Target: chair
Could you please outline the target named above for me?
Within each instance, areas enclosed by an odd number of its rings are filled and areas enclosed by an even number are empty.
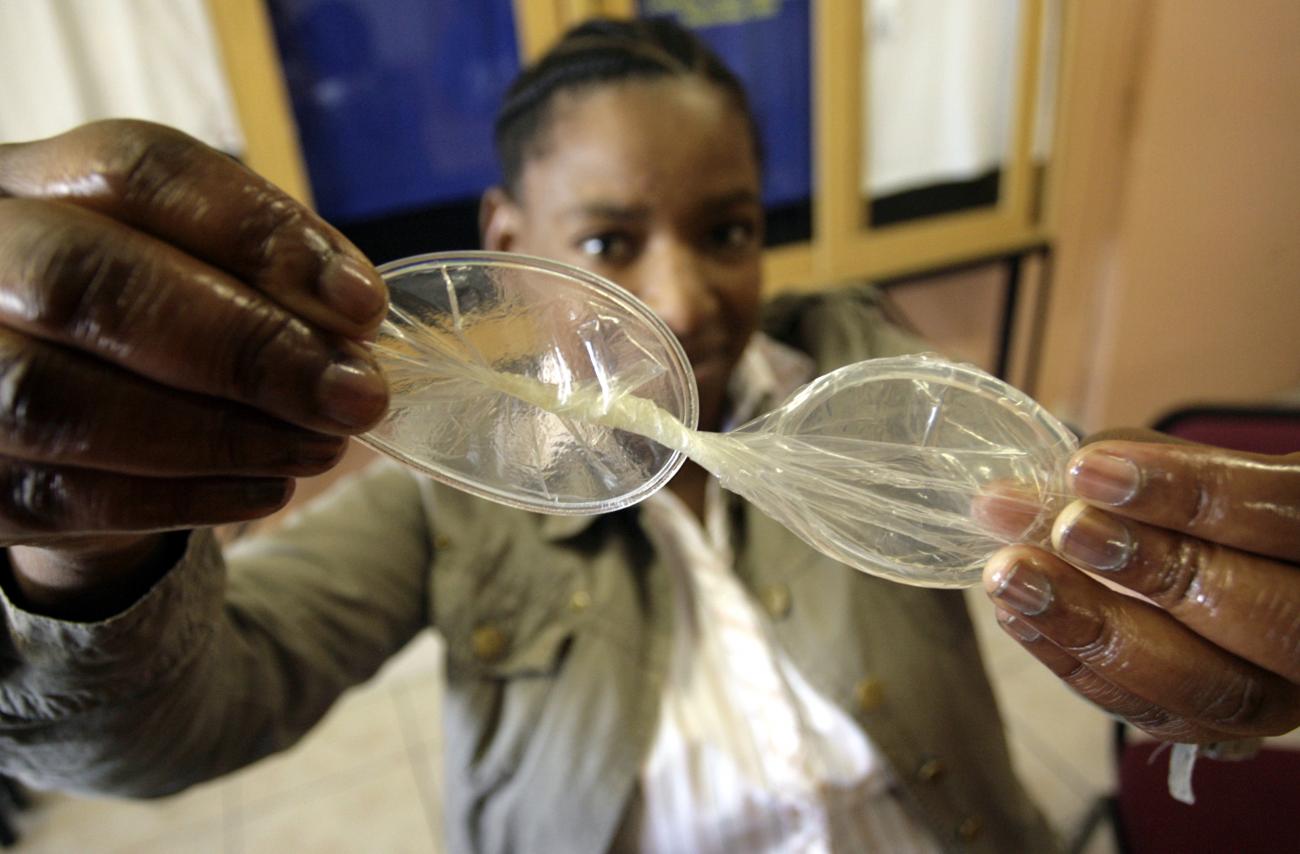
[[[1196,405],[1173,410],[1157,420],[1153,426],[1157,431],[1192,441],[1236,450],[1269,454],[1284,454],[1300,451],[1300,405],[1272,405],[1250,406],[1216,405]]]
[[[1235,854],[1300,852],[1300,838],[1296,822],[1300,812],[1300,750],[1266,745],[1255,758],[1239,762],[1198,760],[1193,773],[1194,806],[1175,801],[1167,792],[1167,761],[1158,742],[1130,737],[1131,729],[1122,722],[1116,722],[1112,747],[1117,779],[1115,791],[1095,801],[1069,845],[1070,852],[1082,852],[1103,819],[1109,819],[1120,854],[1231,852]],[[1199,405],[1174,410],[1155,422],[1155,429],[1173,436],[1205,444],[1256,453],[1281,454],[1300,451],[1300,406]]]
[[[1123,854],[1230,852],[1237,854],[1280,854],[1300,851],[1300,842],[1295,823],[1300,811],[1300,750],[1266,747],[1252,759],[1237,761],[1198,760],[1192,777],[1196,803],[1189,806],[1174,800],[1167,791],[1167,748],[1158,742],[1126,738],[1124,724],[1117,724],[1118,774],[1116,813],[1116,836]],[[1155,751],[1161,750],[1161,757],[1153,760]]]

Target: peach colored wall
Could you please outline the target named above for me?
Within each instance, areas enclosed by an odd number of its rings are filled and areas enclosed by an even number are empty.
[[[990,264],[957,273],[919,278],[890,288],[887,295],[924,340],[936,351],[950,358],[971,363],[991,372],[996,365],[997,335],[1001,316],[1006,271],[1000,264]]]
[[[1290,0],[1258,0],[1231,4],[1213,0],[1157,0],[1123,12],[1137,40],[1120,50],[1106,37],[1108,2],[1083,5],[1066,121],[1079,136],[1074,151],[1065,137],[1057,197],[1060,266],[1049,324],[1041,393],[1045,402],[1090,429],[1119,424],[1144,424],[1174,405],[1193,400],[1256,400],[1300,386],[1300,47],[1300,4]],[[1120,103],[1096,100],[1105,87],[1096,76],[1112,75],[1109,95]]]

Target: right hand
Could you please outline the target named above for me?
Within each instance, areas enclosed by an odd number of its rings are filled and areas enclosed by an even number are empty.
[[[313,213],[232,159],[174,130],[137,121],[105,121],[39,142],[0,146],[0,546],[33,546],[84,566],[116,554],[135,553],[158,532],[253,519],[271,513],[288,501],[295,477],[320,473],[338,461],[347,438],[377,423],[388,405],[386,384],[360,342],[376,328],[384,314],[387,293],[375,270],[347,240]]]

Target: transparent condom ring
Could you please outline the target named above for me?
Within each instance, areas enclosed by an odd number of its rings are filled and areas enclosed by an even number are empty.
[[[577,268],[541,259],[500,253],[465,252],[417,256],[380,267],[390,290],[392,308],[372,347],[394,391],[389,414],[363,440],[390,456],[463,490],[516,507],[548,513],[589,514],[615,510],[641,501],[668,482],[688,456],[817,549],[863,571],[915,585],[957,587],[975,584],[987,555],[1006,541],[971,518],[971,503],[991,482],[1015,481],[1042,507],[1038,524],[1063,501],[1062,463],[1077,446],[1073,434],[1027,396],[977,369],[924,354],[854,363],[815,379],[776,409],[725,435],[696,431],[697,393],[689,361],[669,329],[647,306],[614,284]]]
[[[545,513],[583,515],[612,511],[639,502],[668,482],[686,460],[683,454],[639,437],[554,414],[519,399],[509,381],[518,380],[556,391],[560,397],[594,386],[607,400],[635,392],[693,430],[698,420],[697,393],[689,361],[669,328],[638,299],[586,271],[539,258],[504,253],[462,252],[415,256],[380,266],[390,292],[390,310],[371,347],[390,383],[392,398],[385,420],[361,439],[376,449],[445,483],[507,505]]]

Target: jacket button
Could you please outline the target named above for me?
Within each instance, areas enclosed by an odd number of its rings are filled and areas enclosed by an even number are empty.
[[[440,551],[448,548],[452,544],[450,539],[447,535],[440,534],[435,537],[434,544],[436,549]]]
[[[973,815],[964,819],[957,827],[957,834],[962,841],[971,842],[977,839],[981,834],[983,827],[983,821],[981,817]]]
[[[792,597],[788,586],[782,583],[777,583],[766,586],[761,593],[762,604],[769,615],[774,619],[782,619],[790,613],[792,606]]]
[[[475,657],[482,662],[489,663],[499,660],[506,652],[508,645],[508,638],[505,632],[494,625],[488,624],[474,628],[470,640],[471,648]]]
[[[580,613],[586,610],[591,604],[591,597],[588,591],[583,589],[579,589],[572,594],[570,600],[570,609]]]
[[[854,689],[855,699],[861,712],[871,712],[880,707],[884,701],[884,687],[881,681],[871,677],[867,677],[858,682]]]
[[[935,782],[942,777],[946,770],[946,765],[941,759],[932,757],[925,760],[918,767],[915,775],[918,781],[925,783],[931,783]]]

